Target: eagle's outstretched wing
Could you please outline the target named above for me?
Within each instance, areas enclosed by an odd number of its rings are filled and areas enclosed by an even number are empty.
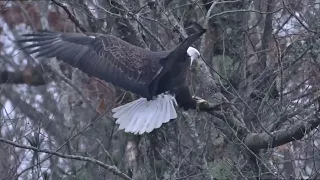
[[[29,54],[38,53],[37,57],[45,57],[50,58],[54,57],[65,62],[89,75],[106,81],[125,90],[130,91],[143,97],[148,97],[148,86],[154,76],[159,70],[161,66],[159,62],[161,58],[166,56],[169,52],[153,52],[130,44],[116,37],[111,35],[93,34],[87,35],[79,33],[40,32],[38,33],[25,34],[22,39],[18,40],[18,43],[22,43],[24,49],[29,50]],[[27,42],[32,42],[34,44],[26,45]]]

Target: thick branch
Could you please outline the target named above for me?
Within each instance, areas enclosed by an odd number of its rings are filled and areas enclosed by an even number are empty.
[[[199,106],[200,110],[208,113],[223,120],[232,127],[238,137],[246,137],[250,132],[248,128],[246,128],[245,124],[240,122],[242,122],[242,120],[239,120],[239,117],[237,117],[233,114],[236,114],[237,116],[238,113],[234,106],[229,102],[228,101],[224,101],[224,102],[220,104],[215,104],[209,103],[208,102],[206,106]]]
[[[32,150],[36,152],[40,152],[54,155],[62,158],[69,159],[84,161],[96,164],[96,165],[100,166],[105,169],[112,171],[114,174],[119,176],[126,180],[132,180],[131,178],[124,173],[119,170],[116,166],[109,165],[102,162],[98,160],[88,157],[81,156],[77,155],[70,155],[64,154],[57,152],[44,149],[40,149],[30,146],[22,145],[5,139],[0,137],[0,142],[2,142],[20,148]]]
[[[42,68],[28,68],[24,70],[16,72],[4,71],[0,71],[0,84],[26,84],[34,86],[38,86],[47,84],[47,82],[45,80],[43,74],[45,73],[40,69]]]
[[[268,45],[270,40],[271,40],[272,34],[272,30],[273,14],[269,13],[271,14],[266,14],[264,28],[263,35],[261,41],[262,45],[261,46],[261,50],[263,50],[268,49]],[[263,52],[260,60],[259,65],[260,68],[259,73],[263,72],[266,68],[267,58],[267,53],[265,52]],[[267,5],[267,12],[272,12],[273,8],[273,0],[268,0]]]
[[[276,147],[290,142],[302,139],[303,137],[317,127],[320,123],[320,120],[317,116],[316,118],[306,121],[301,121],[287,128],[280,129],[279,131],[275,131],[271,133],[274,138],[273,138],[266,133],[250,133],[245,139],[245,144],[251,149],[264,149]]]
[[[316,117],[310,120],[301,121],[291,126],[285,128],[279,129],[281,130],[271,132],[271,136],[266,133],[253,133],[248,130],[241,122],[238,118],[232,114],[236,113],[232,108],[232,104],[226,102],[221,104],[216,105],[209,103],[205,106],[199,106],[201,107],[200,111],[203,111],[213,115],[223,120],[232,127],[234,131],[236,136],[240,139],[244,139],[244,144],[249,148],[253,150],[272,148],[294,141],[302,139],[306,135],[316,128],[316,127],[320,125],[320,118]]]

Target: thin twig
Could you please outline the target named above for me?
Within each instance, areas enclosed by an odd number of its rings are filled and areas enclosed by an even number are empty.
[[[113,160],[113,159],[110,154],[105,148],[101,142],[101,140],[100,142],[97,138],[96,140],[101,147],[105,153],[105,154],[110,160],[113,164],[115,164]]]
[[[137,22],[144,31],[149,34],[152,38],[153,39],[155,40],[162,49],[162,50],[166,50],[165,46],[164,46],[160,40],[161,39],[159,39],[148,29],[144,26],[134,14],[130,14],[134,20],[138,21]]]
[[[284,1],[282,1],[282,3],[285,9],[294,17],[295,17],[296,20],[308,31],[314,33],[318,33],[318,32],[307,27],[302,21],[301,19],[300,21],[300,17],[299,19],[296,14],[293,12],[286,6]]]
[[[242,13],[252,12],[260,14],[273,14],[282,10],[284,8],[280,8],[278,9],[277,9],[271,12],[264,12],[256,10],[250,9],[242,9],[236,10],[224,11],[219,13],[213,14],[215,15],[210,16],[210,19],[215,17],[231,13],[244,12]]]
[[[62,3],[58,2],[55,0],[51,0],[53,3],[60,7],[67,13],[68,17],[76,26],[78,28],[84,33],[87,32],[87,31],[76,17],[68,10],[67,6],[63,5]]]

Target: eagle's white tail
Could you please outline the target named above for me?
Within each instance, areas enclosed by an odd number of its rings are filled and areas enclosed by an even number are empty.
[[[177,118],[177,114],[174,105],[178,105],[175,99],[172,95],[168,94],[160,94],[153,100],[148,101],[146,98],[141,98],[134,101],[118,107],[111,110],[114,112],[113,117],[117,119],[116,123],[120,125],[118,129],[123,129],[127,132],[130,132],[136,134],[142,134],[145,132],[149,133],[154,129],[159,128],[162,124],[167,122],[171,119]]]

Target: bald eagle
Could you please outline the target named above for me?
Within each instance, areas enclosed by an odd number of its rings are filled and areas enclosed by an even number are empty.
[[[31,54],[37,53],[36,57],[55,58],[69,64],[85,73],[89,76],[103,80],[123,89],[139,95],[142,98],[112,109],[113,115],[119,125],[119,129],[124,129],[124,131],[136,134],[148,133],[173,119],[177,118],[175,106],[179,106],[185,109],[196,109],[198,102],[191,95],[186,80],[187,72],[192,62],[200,57],[200,52],[191,45],[206,32],[205,28],[189,36],[172,50],[156,52],[135,46],[112,35],[93,33],[78,33],[46,32],[39,32],[24,34],[18,42],[26,50]],[[29,42],[34,42],[30,44],[25,44]]]

